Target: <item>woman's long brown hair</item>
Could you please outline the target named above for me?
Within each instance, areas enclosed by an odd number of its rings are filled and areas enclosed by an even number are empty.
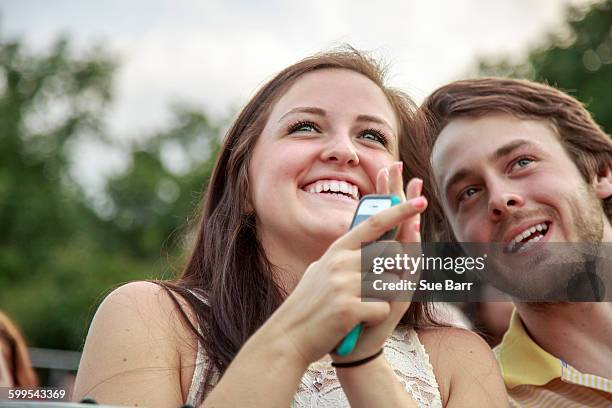
[[[38,382],[36,374],[32,367],[26,343],[18,328],[8,317],[8,316],[0,311],[0,338],[4,338],[9,345],[11,358],[9,366],[9,372],[12,376],[13,387],[34,387],[38,386]],[[3,358],[1,354],[0,358]]]
[[[276,101],[304,74],[320,69],[346,69],[362,74],[374,82],[386,95],[398,118],[400,125],[400,156],[404,162],[404,177],[424,177],[421,148],[411,136],[413,124],[414,104],[406,94],[384,85],[385,71],[370,57],[351,48],[314,55],[288,67],[263,86],[241,111],[227,133],[202,202],[194,247],[181,276],[175,281],[156,282],[166,290],[175,303],[186,325],[194,334],[216,370],[222,374],[245,342],[271,315],[280,305],[287,295],[275,279],[272,266],[258,238],[255,217],[249,206],[250,191],[248,169],[254,147]],[[426,303],[413,303],[401,322],[415,326],[426,325],[433,320]],[[190,313],[198,322],[191,322],[175,295],[182,297],[190,307]],[[213,375],[211,366],[205,373],[203,386],[209,386]],[[208,306],[193,295],[194,291],[203,295],[208,300]]]

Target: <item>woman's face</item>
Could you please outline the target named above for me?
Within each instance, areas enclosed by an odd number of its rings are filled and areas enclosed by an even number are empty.
[[[366,77],[353,71],[342,69],[322,69],[301,76],[277,102],[256,144],[249,169],[249,179],[252,193],[251,202],[257,216],[257,229],[266,249],[279,245],[290,245],[307,253],[314,249],[308,245],[324,248],[347,231],[360,196],[375,193],[377,172],[398,160],[398,120],[391,105],[380,88]]]

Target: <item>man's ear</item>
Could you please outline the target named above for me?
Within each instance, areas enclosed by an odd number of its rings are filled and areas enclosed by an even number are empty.
[[[598,198],[602,200],[612,196],[612,170],[610,166],[605,166],[604,168],[596,178],[594,182],[594,187]]]

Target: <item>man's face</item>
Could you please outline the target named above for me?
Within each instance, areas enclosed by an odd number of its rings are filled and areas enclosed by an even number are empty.
[[[494,114],[479,118],[462,118],[453,120],[443,129],[436,142],[432,154],[432,161],[435,180],[440,190],[442,206],[458,241],[479,243],[500,242],[508,257],[525,258],[534,253],[546,242],[599,242],[611,236],[610,225],[604,215],[600,200],[592,186],[586,183],[575,165],[564,149],[551,125],[542,121],[522,120],[506,114]],[[530,276],[524,281],[530,285],[547,282]]]

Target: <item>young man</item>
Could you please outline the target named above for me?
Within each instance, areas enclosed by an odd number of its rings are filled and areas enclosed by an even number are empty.
[[[439,89],[426,99],[420,111],[421,131],[427,142],[436,197],[430,205],[429,219],[424,226],[433,225],[436,239],[461,242],[501,242],[508,251],[508,256],[526,257],[543,247],[535,242],[562,242],[595,244],[609,248],[612,241],[612,142],[577,100],[551,87],[522,80],[484,78],[454,82]],[[513,406],[536,407],[612,407],[612,302],[575,303],[559,301],[544,303],[516,303],[509,330],[496,352]],[[503,282],[513,284],[517,290],[524,290],[525,282],[557,293],[552,286],[568,284],[549,272],[539,274],[537,270],[516,269],[514,278],[506,276]]]

